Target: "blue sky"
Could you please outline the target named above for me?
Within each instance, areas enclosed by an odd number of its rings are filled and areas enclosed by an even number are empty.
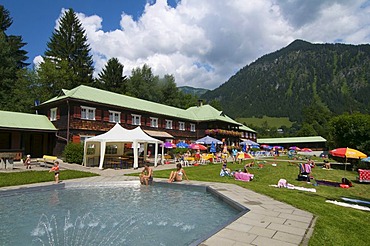
[[[95,75],[99,73],[109,58],[116,57],[124,66],[124,72],[128,77],[133,69],[148,64],[155,75],[163,76],[168,73],[174,75],[177,84],[210,89],[214,89],[225,82],[240,69],[264,55],[283,48],[296,39],[301,39],[314,43],[331,43],[362,44],[370,42],[370,0],[229,0],[225,1],[213,0],[149,0],[72,0],[4,0],[0,3],[11,13],[13,24],[6,34],[13,35],[20,35],[27,44],[24,49],[28,52],[29,60],[32,65],[41,62],[48,42],[64,9],[73,8],[79,18],[86,33],[94,61]]]
[[[26,43],[25,49],[29,54],[29,62],[31,62],[35,56],[42,54],[46,49],[46,45],[49,40],[56,25],[56,21],[60,15],[62,9],[72,8],[76,12],[81,12],[87,15],[100,15],[103,19],[103,31],[110,31],[120,28],[119,23],[122,11],[133,16],[135,20],[142,14],[147,0],[111,0],[107,1],[99,0],[2,0],[1,4],[9,11],[14,22],[7,32],[8,34],[21,35]],[[177,5],[175,1],[169,1],[169,4]]]

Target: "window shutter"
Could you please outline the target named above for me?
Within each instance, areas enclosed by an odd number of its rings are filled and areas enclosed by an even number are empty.
[[[80,136],[78,135],[74,135],[72,138],[72,142],[75,143],[80,143]]]
[[[102,119],[101,114],[102,116],[102,111],[98,109],[96,109],[95,114],[95,120],[101,120]]]
[[[81,118],[81,107],[79,106],[74,106],[74,112],[73,117],[76,118]]]
[[[128,114],[127,117],[127,124],[132,124],[132,115]]]
[[[51,109],[48,109],[47,111],[47,115],[48,119],[50,119],[51,111]]]
[[[104,111],[104,116],[103,121],[104,121],[108,122],[109,120],[109,111]]]
[[[150,127],[151,125],[151,118],[146,118],[146,126]]]

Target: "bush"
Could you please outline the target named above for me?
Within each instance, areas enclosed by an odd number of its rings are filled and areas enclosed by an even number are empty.
[[[65,148],[63,154],[64,157],[67,163],[73,163],[82,164],[83,160],[83,153],[84,149],[83,144],[77,143],[68,143]]]

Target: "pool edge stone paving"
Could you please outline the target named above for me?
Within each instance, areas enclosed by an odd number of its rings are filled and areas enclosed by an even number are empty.
[[[273,199],[269,197],[241,187],[233,184],[193,181],[184,181],[176,185],[195,185],[208,186],[229,199],[249,209],[249,211],[198,245],[205,246],[230,245],[236,246],[241,245],[282,245],[286,246],[293,245],[307,245],[312,234],[316,218],[310,213],[287,204]],[[128,176],[123,175],[126,173],[140,172],[142,170],[135,170],[131,169],[125,171],[121,170],[109,170],[105,172],[105,170],[93,171],[103,176],[61,181],[65,183],[80,182],[78,183],[103,182],[132,181],[138,181],[138,177]],[[0,191],[51,185],[52,181],[43,183],[33,184],[19,186],[5,187],[0,188]],[[154,178],[154,182],[162,183],[167,181],[166,179]],[[164,165],[164,167],[156,169],[160,169],[175,168],[175,165]],[[79,165],[78,170],[90,171]]]

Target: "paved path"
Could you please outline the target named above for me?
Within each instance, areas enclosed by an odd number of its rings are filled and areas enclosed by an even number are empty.
[[[220,193],[234,201],[248,208],[250,211],[203,242],[199,245],[206,246],[231,245],[235,246],[242,245],[272,245],[276,246],[281,245],[287,246],[294,245],[308,245],[309,238],[312,234],[314,223],[314,216],[310,213],[249,190],[233,184],[192,181],[187,182],[183,181],[180,185],[196,185],[209,186]],[[109,169],[101,170],[97,168],[87,168],[79,165],[62,163],[61,169],[70,169],[86,171],[97,173],[101,175],[95,177],[62,181],[66,183],[73,182],[106,182],[129,181],[138,181],[138,177],[124,176],[129,173],[140,172],[141,170],[128,169],[120,170]],[[154,170],[172,169],[176,167],[174,164],[156,166]],[[49,183],[26,185],[22,187],[31,187],[49,184]],[[8,187],[0,189],[0,191],[14,189],[20,187]],[[166,179],[155,179],[154,182],[166,182]],[[35,166],[34,170],[46,170]],[[16,164],[16,170],[22,170],[22,165],[18,168]]]

